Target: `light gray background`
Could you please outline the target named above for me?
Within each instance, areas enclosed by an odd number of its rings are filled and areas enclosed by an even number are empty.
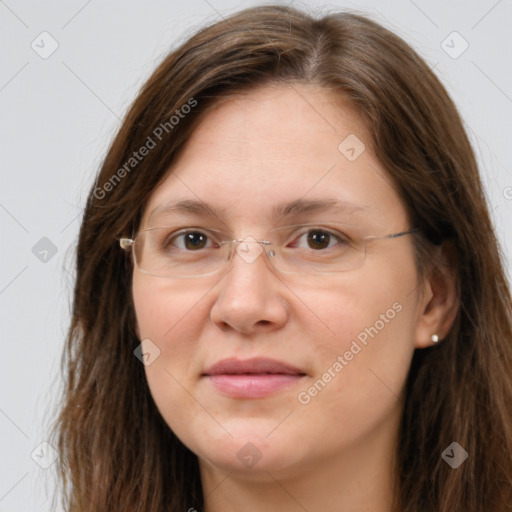
[[[157,1],[151,2],[82,0],[40,2],[0,0],[0,31],[2,62],[0,73],[1,136],[1,186],[0,191],[1,259],[0,290],[2,353],[0,375],[0,511],[49,511],[53,486],[50,477],[52,469],[42,470],[31,457],[47,460],[52,452],[37,447],[47,439],[47,426],[54,412],[59,381],[59,359],[68,322],[73,273],[73,252],[85,199],[109,144],[137,90],[165,54],[198,28],[241,8],[263,3],[222,0]],[[368,14],[406,39],[434,67],[462,113],[476,151],[495,224],[509,263],[512,255],[512,160],[509,148],[512,141],[512,73],[511,0],[447,1],[410,0],[341,2],[292,2],[297,6],[319,10],[348,8]],[[51,43],[44,31],[57,41],[58,49],[45,60],[31,48],[32,42],[48,50]],[[44,236],[55,245],[57,252],[44,254]],[[451,58],[463,48],[464,40],[449,34],[456,30],[470,47],[458,57]]]

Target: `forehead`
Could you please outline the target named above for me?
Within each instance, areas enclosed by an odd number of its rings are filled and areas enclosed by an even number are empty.
[[[175,201],[193,200],[214,205],[216,209],[241,219],[255,219],[277,205],[307,197],[311,200],[334,199],[374,210],[377,202],[382,207],[396,208],[398,200],[385,171],[371,153],[372,144],[365,125],[355,111],[330,92],[310,85],[287,84],[266,87],[219,102],[204,118],[191,136],[166,177],[150,197],[144,216],[146,223],[153,211],[160,211],[165,204]],[[350,159],[343,151],[346,140],[356,142],[355,150],[363,152],[355,159]]]
[[[206,147],[211,151],[207,157],[238,164],[240,171],[254,163],[249,158],[257,157],[259,162],[264,161],[276,170],[287,163],[304,160],[307,164],[320,156],[319,164],[330,159],[337,159],[339,155],[338,146],[340,141],[351,134],[357,134],[369,149],[371,141],[365,125],[352,107],[331,92],[312,85],[294,84],[268,85],[234,97],[222,100],[212,108],[189,139],[187,146]],[[201,154],[181,154],[181,160]]]

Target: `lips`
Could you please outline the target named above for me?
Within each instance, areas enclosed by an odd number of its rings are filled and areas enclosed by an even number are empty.
[[[234,398],[244,399],[253,398],[262,398],[276,393],[306,377],[306,372],[292,365],[276,360],[265,358],[256,358],[245,360],[239,360],[235,358],[222,360],[205,370],[203,376],[222,394]]]
[[[296,375],[305,375],[305,372],[298,368],[283,362],[277,360],[266,358],[254,358],[246,360],[239,360],[235,358],[231,358],[222,360],[207,369],[203,375],[215,375],[230,374],[234,375],[249,374],[273,374]]]

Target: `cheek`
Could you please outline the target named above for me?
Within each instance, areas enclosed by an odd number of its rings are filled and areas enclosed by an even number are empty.
[[[331,332],[329,336],[317,336],[314,353],[316,358],[315,378],[310,380],[308,387],[304,387],[298,399],[314,418],[326,418],[326,423],[331,422],[343,425],[344,434],[353,439],[378,425],[396,409],[408,373],[414,348],[413,341],[416,312],[414,298],[416,273],[413,265],[405,264],[400,269],[400,275],[382,271],[373,273],[368,266],[364,272],[347,275],[336,291],[318,290],[315,295],[310,295],[311,304],[316,304],[318,313],[326,322]],[[333,436],[332,442],[336,443],[336,435],[325,425],[326,436]]]
[[[362,348],[357,359],[365,359],[364,352],[381,356],[388,351],[392,352],[409,346],[414,327],[415,311],[413,302],[415,295],[415,266],[401,267],[400,276],[391,274],[389,267],[378,271],[368,267],[323,284],[314,286],[312,282],[300,287],[294,287],[294,293],[307,308],[296,314],[294,320],[304,324],[304,337],[312,338],[307,344],[313,343],[316,357],[331,356],[345,353],[356,343]],[[353,347],[353,353],[357,352],[357,346]],[[371,342],[381,340],[380,344]],[[392,342],[384,343],[384,339]]]
[[[388,408],[401,392],[409,369],[414,347],[413,341],[416,314],[415,303],[415,284],[416,274],[414,265],[405,264],[394,275],[387,267],[387,272],[370,272],[369,266],[362,272],[345,276],[338,287],[318,290],[309,296],[309,306],[321,320],[314,345],[315,369],[316,380],[310,390],[305,390],[304,401],[316,402],[319,408],[331,403],[334,412],[342,410],[334,405],[343,403],[359,415],[365,410],[377,412],[380,406]]]
[[[135,274],[133,280],[133,296],[138,327],[141,340],[150,340],[157,348],[158,357],[149,365],[145,366],[146,375],[151,392],[158,407],[166,415],[162,408],[181,405],[188,395],[183,390],[189,386],[189,381],[198,370],[197,352],[202,330],[208,315],[204,299],[204,285],[201,292],[194,284],[189,282],[187,287],[177,290],[175,283],[172,287],[169,282]]]
[[[190,281],[176,290],[176,282],[171,286],[168,282],[138,274],[133,277],[133,295],[137,321],[139,327],[141,340],[149,338],[158,348],[159,356],[149,365],[145,366],[145,373],[149,389],[156,406],[167,425],[193,452],[196,448],[197,440],[207,436],[207,432],[218,426],[200,406],[195,395],[194,386],[196,385],[200,362],[197,357],[202,330],[208,314],[204,297],[204,284],[200,290]]]
[[[186,286],[161,279],[135,273],[133,279],[133,297],[137,323],[141,339],[149,338],[156,343],[160,344],[159,348],[163,351],[174,350],[178,347],[190,345],[188,338],[193,338],[194,331],[200,328],[199,316],[205,314],[202,299],[204,295],[204,288],[189,281]],[[173,340],[170,344],[168,340]]]

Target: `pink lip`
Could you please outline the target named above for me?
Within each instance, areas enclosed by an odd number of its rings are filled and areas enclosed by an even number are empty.
[[[238,360],[234,358],[229,358],[221,361],[210,367],[203,373],[218,391],[233,398],[261,398],[272,394],[296,382],[306,375],[304,371],[288,364],[276,360],[265,358],[254,358],[246,360]]]

